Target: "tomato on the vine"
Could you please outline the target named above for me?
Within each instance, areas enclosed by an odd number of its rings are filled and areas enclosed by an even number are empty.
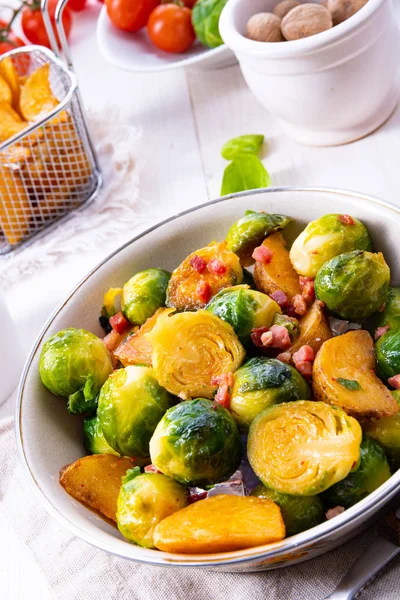
[[[22,9],[21,23],[24,35],[31,43],[45,46],[49,48],[51,47],[43,19],[42,13],[40,7],[40,1],[33,0]],[[68,5],[64,8],[62,20],[67,39],[70,33],[72,25],[72,15]],[[55,11],[59,0],[49,0],[48,5],[49,15],[58,44],[60,44],[59,38],[55,26]]]
[[[70,10],[77,12],[81,11],[85,9],[87,4],[87,0],[68,0],[68,4],[67,4]]]
[[[198,0],[181,0],[185,6],[191,9],[193,8],[197,1]]]
[[[196,38],[191,19],[191,9],[171,3],[158,6],[151,14],[147,24],[148,34],[154,45],[160,49],[167,52],[178,53],[183,52],[189,48],[194,42]]]
[[[150,15],[155,8],[160,4],[160,0],[105,0],[108,15],[113,24],[120,29],[133,32],[137,31],[146,26]]]
[[[0,19],[0,55],[5,53],[18,47],[22,47],[26,44],[18,37],[15,34],[12,30],[7,30],[8,25],[6,21]]]

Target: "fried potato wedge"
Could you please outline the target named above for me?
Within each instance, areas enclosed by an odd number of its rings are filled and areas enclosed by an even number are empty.
[[[50,65],[46,64],[34,71],[29,76],[21,89],[20,96],[20,107],[21,113],[27,121],[35,122],[46,116],[58,106],[59,102],[54,95],[51,89],[50,80]],[[56,124],[61,121],[66,121],[67,117],[66,113],[62,112],[53,119],[52,123]]]
[[[10,88],[8,84],[5,79],[1,76],[1,72],[0,74],[0,101],[4,101],[10,104],[11,104],[12,98],[12,93]]]
[[[121,479],[125,474],[127,470],[133,467],[133,463],[126,458],[122,458],[109,454],[94,454],[79,459],[75,462],[61,469],[59,481],[66,492],[76,499],[99,512],[106,517],[116,522],[117,501],[121,485]]]
[[[271,263],[267,264],[259,262],[255,262],[254,273],[254,278],[257,288],[266,294],[270,294],[279,290],[283,291],[290,301],[296,295],[301,293],[298,275],[291,263],[285,240],[281,232],[277,232],[265,238],[263,245],[273,252]]]
[[[355,330],[330,339],[323,344],[316,357],[313,367],[313,390],[315,399],[341,408],[348,414],[365,421],[395,415],[398,411],[398,406],[393,396],[376,375],[375,370],[376,364],[373,340],[369,333],[363,330]]]
[[[19,243],[29,230],[29,224],[32,213],[30,201],[18,172],[14,172],[4,167],[0,169],[0,226],[9,243],[12,245]]]
[[[300,335],[292,344],[288,351],[292,354],[300,349],[303,345],[307,345],[311,346],[316,354],[324,342],[331,338],[332,338],[332,333],[322,307],[319,305],[318,301],[315,301],[307,312],[299,321]]]
[[[0,61],[0,76],[4,79],[8,86],[10,90],[11,94],[11,99],[10,101],[15,111],[19,111],[20,84],[20,82],[17,71],[14,65],[11,57],[6,57]]]
[[[21,119],[17,112],[13,109],[9,103],[4,101],[0,101],[0,143],[5,142],[13,136],[23,131],[29,124]],[[39,128],[24,138],[21,142],[21,144],[34,144],[43,138],[43,133],[40,128]]]
[[[121,362],[124,367],[129,365],[142,364],[150,366],[152,365],[152,351],[153,349],[150,341],[145,334],[151,331],[155,325],[158,318],[166,309],[164,308],[159,308],[153,316],[146,320],[139,330],[122,342],[114,352],[114,356]]]

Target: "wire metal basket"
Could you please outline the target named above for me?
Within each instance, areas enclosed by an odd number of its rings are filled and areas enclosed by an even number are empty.
[[[52,94],[59,103],[41,118],[0,144],[0,254],[5,254],[25,244],[49,226],[95,197],[101,185],[101,175],[91,141],[68,49],[61,45],[65,55],[62,61],[52,29],[49,38],[59,57],[53,52],[41,46],[30,46],[13,50],[1,57],[0,61],[11,58],[14,68],[22,80],[46,64]],[[66,2],[61,0],[58,11],[61,43],[64,34],[61,23],[62,9]],[[43,2],[46,11],[47,0]]]

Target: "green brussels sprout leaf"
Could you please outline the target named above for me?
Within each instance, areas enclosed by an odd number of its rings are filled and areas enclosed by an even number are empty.
[[[218,47],[224,43],[219,31],[219,20],[223,9],[228,0],[197,0],[197,1],[192,10],[192,22],[197,38],[204,46],[212,48]]]
[[[126,484],[127,483],[140,475],[141,475],[141,470],[139,466],[137,466],[127,470],[125,476],[122,477],[122,485]]]
[[[362,389],[358,381],[354,380],[350,380],[343,378],[337,378],[336,381],[341,385],[347,389],[351,391],[357,391]]]
[[[98,416],[96,416],[85,419],[83,425],[83,440],[85,449],[90,453],[95,454],[111,454],[119,456],[119,453],[114,450],[107,442],[102,431]]]
[[[398,329],[400,325],[400,288],[389,287],[385,306],[383,311],[375,313],[370,319],[368,323],[368,329],[373,334],[377,328],[389,325],[393,329]]]
[[[233,160],[244,154],[253,154],[257,155],[264,141],[264,135],[243,135],[232,139],[225,143],[221,151],[221,154],[223,158],[229,161]]]
[[[224,172],[221,190],[222,196],[239,192],[249,190],[267,187],[271,186],[271,177],[258,157],[253,154],[243,154],[231,162],[226,168]]]

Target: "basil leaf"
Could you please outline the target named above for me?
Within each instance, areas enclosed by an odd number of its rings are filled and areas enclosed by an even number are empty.
[[[222,196],[238,192],[260,188],[267,187],[271,184],[271,180],[269,174],[258,157],[253,154],[244,154],[237,158],[225,168],[221,190]]]
[[[362,389],[359,383],[355,380],[350,380],[342,378],[337,378],[336,381],[341,385],[347,389],[351,391],[357,391]]]
[[[219,31],[219,21],[222,11],[228,0],[197,0],[197,1],[192,10],[192,22],[197,38],[204,46],[212,48],[218,47],[224,43]]]
[[[264,141],[264,135],[250,135],[243,135],[232,139],[225,143],[221,151],[222,157],[227,160],[233,160],[244,154],[253,154],[257,155]]]

